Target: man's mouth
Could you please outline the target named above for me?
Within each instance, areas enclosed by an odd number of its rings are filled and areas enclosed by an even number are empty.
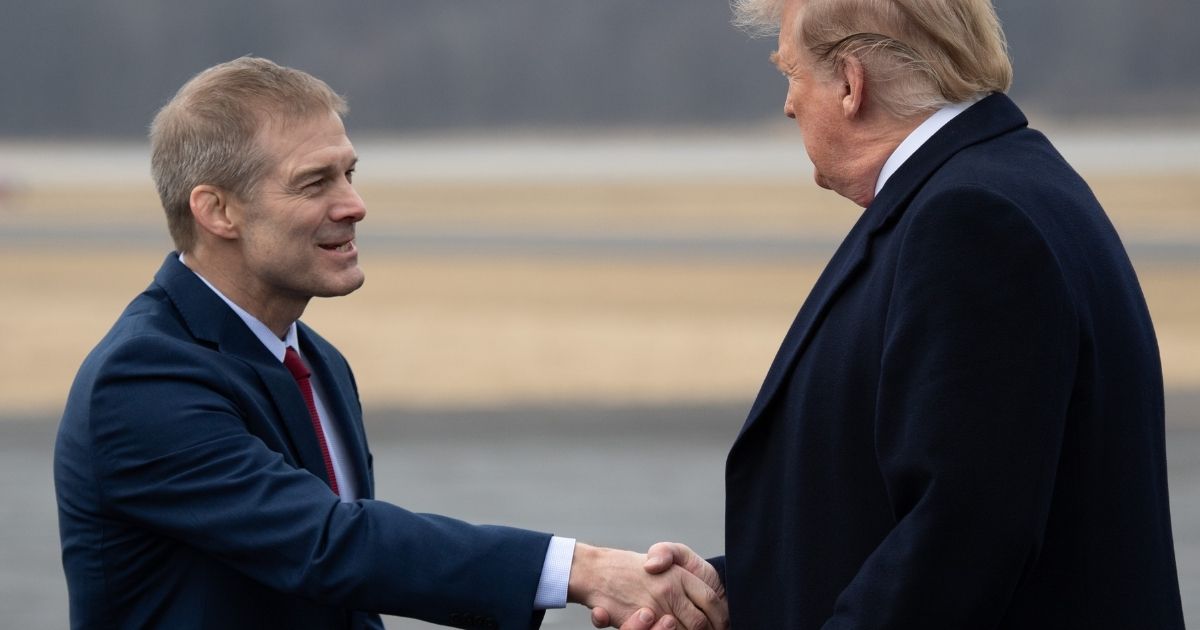
[[[339,244],[324,244],[320,245],[321,248],[329,251],[333,251],[341,253],[346,253],[352,251],[354,248],[354,240],[350,240]]]

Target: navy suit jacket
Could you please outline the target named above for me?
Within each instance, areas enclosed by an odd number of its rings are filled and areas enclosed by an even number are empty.
[[[997,94],[978,102],[941,129],[894,174],[837,250],[797,315],[727,460],[726,557],[715,559],[725,577],[733,626],[745,629],[1032,629],[1183,628],[1168,505],[1162,376],[1154,331],[1137,279],[1115,231],[1087,186],[1006,96]]]
[[[380,628],[378,613],[402,615],[453,626],[526,630],[541,625],[532,605],[550,535],[502,527],[471,525],[445,517],[413,513],[374,499],[371,463],[355,383],[347,363],[334,347],[301,323],[300,347],[324,389],[329,410],[344,440],[362,500],[345,504],[331,491],[303,398],[292,377],[229,307],[171,253],[148,289],[135,299],[84,362],[71,389],[57,439],[54,468],[64,566],[73,628]]]

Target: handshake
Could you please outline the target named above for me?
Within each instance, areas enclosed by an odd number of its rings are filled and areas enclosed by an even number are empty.
[[[722,582],[714,567],[687,547],[677,543],[657,543],[644,555],[629,551],[601,548],[577,543],[568,586],[568,601],[585,605],[592,610],[591,621],[598,628],[611,626],[626,630],[726,630],[730,628],[728,607]]]

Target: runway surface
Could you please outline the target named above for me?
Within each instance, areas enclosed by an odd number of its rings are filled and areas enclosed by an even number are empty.
[[[375,456],[379,497],[414,510],[447,514],[474,522],[516,525],[578,538],[589,543],[642,550],[659,539],[680,540],[709,555],[722,552],[723,470],[725,454],[744,417],[748,403],[698,407],[584,408],[541,407],[495,411],[369,411],[368,428]],[[35,630],[67,627],[66,594],[60,563],[51,469],[54,418],[0,418],[0,606],[4,626]],[[1188,625],[1200,628],[1200,392],[1173,392],[1168,395],[1168,453],[1176,551]],[[585,608],[574,606],[562,611],[551,611],[543,627],[553,630],[590,629]],[[388,628],[414,630],[436,626],[388,617]]]
[[[380,498],[412,509],[557,533],[595,544],[641,550],[661,539],[681,540],[707,555],[723,551],[723,460],[751,401],[636,407],[645,401],[728,400],[752,394],[803,296],[855,217],[842,199],[812,187],[798,136],[778,140],[617,138],[586,142],[571,139],[360,142],[362,188],[372,210],[360,233],[371,282],[351,300],[312,307],[306,317],[352,357],[366,402]],[[0,384],[0,626],[38,630],[67,627],[66,591],[61,569],[51,468],[55,416],[15,411],[56,407],[78,362],[170,248],[149,180],[146,146],[23,144],[0,143],[0,278],[12,303],[0,349],[13,366]],[[1200,223],[1197,219],[1200,131],[1053,134],[1064,154],[1085,173],[1114,220],[1144,283],[1172,388],[1168,396],[1168,453],[1176,549],[1187,621],[1200,628],[1200,339],[1194,285],[1200,263]],[[575,606],[548,614],[544,627],[554,630],[590,629],[585,609]],[[389,628],[424,629],[429,624],[389,618]],[[453,410],[449,406],[484,408],[500,400],[501,411]],[[537,406],[528,400],[590,401]],[[380,350],[402,347],[402,359]],[[386,405],[426,405],[417,410]]]
[[[708,260],[826,260],[840,243],[831,237],[813,237],[710,234],[669,236],[658,234],[609,234],[583,230],[555,230],[437,229],[404,227],[373,229],[359,237],[363,245],[381,251],[404,252],[410,254],[442,254],[479,256],[512,255],[547,257],[607,257],[617,259],[631,255],[678,259],[701,258]],[[58,247],[71,244],[84,245],[100,242],[113,247],[144,247],[158,244],[165,252],[171,247],[160,226],[92,225],[13,225],[0,232],[0,246],[38,248],[48,244]],[[1140,263],[1174,263],[1184,265],[1200,265],[1200,244],[1189,236],[1183,238],[1127,239],[1125,244],[1131,258]]]

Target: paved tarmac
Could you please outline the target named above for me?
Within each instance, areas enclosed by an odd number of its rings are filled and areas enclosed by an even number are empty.
[[[410,254],[432,253],[481,256],[510,255],[553,257],[635,256],[682,259],[697,258],[708,260],[827,260],[840,242],[840,235],[827,236],[698,234],[676,235],[599,233],[586,229],[567,230],[475,229],[440,229],[405,226],[401,228],[373,226],[359,236],[363,245],[379,251],[404,252]],[[102,243],[110,247],[157,247],[166,252],[171,246],[160,225],[88,224],[49,225],[48,224],[7,225],[0,234],[0,245],[7,247],[41,248]],[[1125,238],[1124,243],[1130,256],[1139,266],[1150,263],[1200,264],[1200,244],[1190,235],[1181,237]],[[90,216],[102,215],[101,210],[85,212]]]
[[[650,408],[538,408],[497,412],[397,411],[368,413],[380,497],[416,510],[448,514],[474,522],[502,523],[555,532],[596,544],[641,549],[664,537],[684,541],[707,555],[721,552],[723,535],[723,468],[725,455],[749,404],[744,405]],[[0,418],[0,618],[2,627],[36,630],[67,627],[66,594],[60,564],[50,462],[55,418]],[[1200,392],[1168,395],[1168,453],[1176,551],[1187,619],[1191,627],[1200,627]],[[585,608],[574,606],[548,614],[545,629],[590,629]],[[388,617],[388,628],[414,630],[435,627],[422,623]]]

